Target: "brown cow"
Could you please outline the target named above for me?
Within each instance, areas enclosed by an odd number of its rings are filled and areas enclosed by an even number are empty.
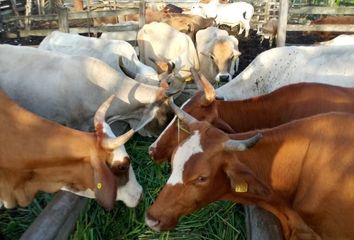
[[[267,95],[239,101],[224,101],[215,99],[215,91],[212,85],[202,77],[205,93],[201,92],[195,94],[183,107],[184,111],[189,113],[199,120],[205,120],[212,123],[215,126],[229,133],[236,132],[242,132],[259,128],[272,127],[296,119],[320,113],[331,111],[337,111],[354,112],[354,89],[315,83],[303,83],[295,84],[283,87]],[[175,118],[149,148],[150,157],[156,161],[169,160],[177,144],[188,136],[181,125],[178,131],[178,122]],[[194,80],[198,79],[195,73]]]
[[[113,100],[113,96],[108,99],[97,111],[95,115],[95,133],[84,132],[68,128],[40,117],[20,107],[4,93],[0,90],[0,124],[1,128],[0,141],[0,204],[2,201],[7,209],[18,205],[25,207],[32,201],[38,191],[55,192],[63,188],[78,194],[96,198],[101,205],[108,209],[112,208],[116,199],[123,200],[129,207],[136,207],[143,190],[136,180],[128,158],[118,163],[116,158],[118,147],[125,143],[136,132],[132,130],[117,138],[109,138],[111,130],[104,120],[105,113]],[[115,161],[114,171],[107,166]]]
[[[328,16],[330,17],[326,17],[315,20],[311,22],[311,25],[322,25],[326,24],[331,25],[329,24],[341,25],[350,24],[354,25],[354,16]],[[311,34],[312,33],[316,35],[320,38],[320,41],[327,41],[339,35],[340,34],[352,34],[349,32],[324,32],[317,31],[313,32],[306,32],[305,35]]]
[[[215,18],[204,18],[199,16],[186,14],[174,13],[167,12],[161,11],[157,11],[150,8],[146,8],[145,17],[145,23],[147,24],[155,21],[160,22],[164,22],[168,24],[175,29],[188,35],[192,38],[193,42],[195,42],[195,35],[198,30],[206,28],[215,25]],[[98,18],[94,19],[94,25],[98,26],[106,24],[115,24],[119,22],[134,21],[139,21],[139,14],[133,14],[129,15]]]
[[[354,218],[354,151],[352,145],[354,138],[354,115],[347,113],[327,113],[297,120],[274,128],[238,134],[229,135],[205,121],[200,122],[174,105],[176,113],[190,132],[190,136],[180,144],[174,153],[172,161],[172,173],[163,189],[154,203],[149,209],[146,216],[146,223],[153,229],[159,231],[168,230],[174,228],[179,218],[201,208],[214,201],[221,200],[226,200],[244,204],[254,204],[274,214],[280,221],[285,239],[301,239],[305,240],[316,239],[331,240],[335,239],[348,240],[354,238],[354,229],[352,225]]]

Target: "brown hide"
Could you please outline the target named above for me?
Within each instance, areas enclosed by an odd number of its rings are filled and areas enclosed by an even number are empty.
[[[204,18],[199,16],[193,15],[166,12],[162,11],[157,11],[147,8],[145,14],[145,23],[147,24],[155,21],[160,22],[164,22],[168,24],[172,27],[181,32],[185,33],[191,37],[194,42],[195,39],[195,35],[198,30],[206,28],[215,24],[214,18]],[[107,17],[98,18],[94,19],[94,25],[98,26],[106,24],[115,24],[119,22],[132,21],[139,21],[139,14],[133,14],[131,15]]]
[[[235,140],[246,139],[255,135],[255,131],[245,133],[229,135],[211,125],[206,121],[189,124],[185,127],[191,132],[197,132],[200,136],[200,144],[203,151],[190,157],[185,164],[183,170],[183,183],[166,185],[148,211],[146,222],[155,230],[168,230],[174,228],[178,218],[197,210],[214,201],[222,199],[245,204],[254,204],[271,212],[280,220],[282,226],[285,239],[319,239],[328,240],[335,239],[348,240],[353,238],[354,230],[351,225],[354,220],[354,154],[352,143],[354,139],[354,115],[349,113],[338,113],[333,112],[296,120],[270,129],[259,130],[263,137],[252,147],[243,151],[225,151],[223,146]]]
[[[172,27],[181,32],[185,33],[190,36],[193,41],[194,42],[195,42],[195,38],[196,32],[202,29],[215,25],[215,19],[213,18],[204,18],[196,15],[180,14],[171,14],[171,17],[167,18],[164,18],[162,21],[168,24]]]
[[[352,24],[353,26],[354,22],[354,16],[328,16],[330,17],[326,17],[315,20],[311,22],[311,25],[315,25],[332,24],[339,25]],[[311,33],[312,33],[316,35],[320,38],[320,41],[327,41],[332,39],[340,34],[353,34],[350,32],[321,32],[318,31],[314,32],[306,32],[305,36]]]
[[[224,101],[216,100],[207,106],[202,106],[203,100],[203,92],[196,93],[182,109],[189,113],[199,120],[205,120],[211,123],[215,126],[227,132],[242,132],[250,130],[276,126],[283,123],[296,119],[324,112],[335,111],[354,112],[354,89],[315,83],[300,83],[283,87],[269,94],[259,97],[238,101]],[[170,160],[173,151],[178,143],[178,137],[181,141],[189,135],[183,130],[177,131],[177,120],[169,125],[150,148],[149,151],[150,156],[156,161]]]
[[[94,133],[87,133],[71,129],[50,121],[44,119],[20,107],[9,98],[1,91],[0,94],[0,104],[1,108],[0,119],[0,126],[2,126],[0,137],[0,200],[7,202],[5,207],[14,207],[18,204],[22,207],[26,206],[31,202],[38,191],[51,192],[57,191],[62,187],[80,191],[88,189],[95,190],[98,202],[108,209],[112,209],[116,196],[117,187],[115,178],[107,165],[112,159],[112,152],[102,149]],[[97,184],[101,184],[101,188],[96,189]]]

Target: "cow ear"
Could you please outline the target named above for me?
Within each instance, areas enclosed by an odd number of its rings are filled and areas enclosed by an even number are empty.
[[[233,52],[234,58],[238,58],[241,54],[242,53],[237,50],[234,50]]]
[[[106,209],[109,210],[113,209],[116,198],[117,192],[117,185],[116,178],[105,162],[101,161],[98,157],[93,157],[92,162],[94,173],[94,191],[97,202]]]
[[[239,42],[237,38],[233,36],[230,36],[230,38],[232,41],[234,45],[234,49],[238,49]]]
[[[190,23],[187,24],[188,28],[188,31],[189,33],[193,33],[195,30],[194,25]]]
[[[224,171],[229,179],[232,190],[237,193],[247,193],[255,195],[261,197],[266,197],[270,195],[271,189],[257,177],[255,175],[251,169],[237,160],[235,159],[229,159],[225,167],[224,166]]]

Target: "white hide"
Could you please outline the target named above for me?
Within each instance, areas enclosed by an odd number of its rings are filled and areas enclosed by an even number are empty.
[[[228,100],[238,100],[245,99],[269,93],[283,86],[300,82],[315,82],[347,87],[354,87],[354,45],[347,45],[345,46],[335,46],[285,47],[276,48],[265,51],[256,57],[241,73],[228,83],[215,90],[218,96],[222,96]]]
[[[157,72],[151,67],[140,62],[132,45],[125,41],[119,40],[103,39],[99,39],[91,37],[87,37],[74,34],[65,33],[57,31],[54,31],[47,36],[46,36],[37,48],[73,55],[92,57],[99,59],[106,63],[121,73],[124,74],[124,73],[119,66],[118,57],[122,56],[126,67],[132,72],[153,80],[157,82],[159,80]]]
[[[142,57],[141,61],[157,70],[154,62],[149,59],[150,58],[157,60],[166,60],[173,61],[178,71],[178,76],[184,79],[190,76],[190,68],[193,67],[199,70],[199,62],[196,50],[194,44],[189,36],[176,30],[167,24],[160,22],[154,22],[144,25],[139,31],[137,37],[139,47],[139,51]]]
[[[350,45],[354,45],[354,35],[349,35],[344,34],[340,35],[335,38],[328,41],[321,42],[318,44],[323,45],[335,46]]]
[[[219,29],[215,27],[210,27],[198,31],[196,35],[196,41],[197,51],[199,59],[200,65],[200,72],[210,81],[220,81],[220,76],[228,76],[229,80],[231,80],[233,75],[237,72],[239,62],[239,58],[238,41],[234,36],[230,36],[227,31]],[[232,61],[223,69],[218,69],[215,63],[218,59],[219,54],[213,54],[213,47],[221,41],[224,42],[228,42],[230,47],[228,52],[223,51],[223,54],[231,57]],[[209,56],[213,55],[213,57]]]
[[[86,131],[92,129],[93,125],[93,116],[100,105],[111,95],[115,93],[116,97],[106,115],[108,119],[114,116],[118,116],[124,119],[124,116],[129,115],[126,120],[134,129],[136,122],[131,123],[129,119],[133,117],[135,111],[139,111],[134,117],[139,120],[142,117],[141,110],[156,100],[156,95],[160,90],[156,87],[139,83],[136,81],[116,71],[108,65],[97,59],[89,57],[74,56],[28,47],[4,45],[0,45],[0,87],[13,99],[24,108],[50,120],[58,122],[69,127]]]
[[[247,37],[249,33],[250,27],[250,22],[252,17],[254,13],[254,8],[251,4],[244,2],[238,2],[221,4],[217,1],[212,1],[207,4],[198,3],[194,5],[191,9],[191,13],[197,15],[204,17],[209,17],[215,18],[216,16],[215,22],[219,25],[223,24],[228,26],[233,27],[240,25],[240,29],[239,34],[241,34],[245,29],[245,37]]]
[[[172,172],[167,182],[167,184],[174,185],[179,183],[182,184],[183,182],[183,175],[184,167],[186,163],[190,158],[193,155],[203,151],[200,141],[200,132],[196,131],[187,139],[186,139],[184,143],[178,147],[172,159]]]

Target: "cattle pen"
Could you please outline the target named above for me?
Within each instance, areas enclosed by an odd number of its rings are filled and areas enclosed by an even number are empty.
[[[196,1],[107,1],[94,3],[89,0],[81,11],[76,11],[64,5],[56,6],[56,2],[39,1],[33,2],[29,0],[22,2],[10,1],[1,1],[3,7],[0,13],[0,42],[10,42],[14,39],[30,39],[34,37],[42,38],[54,30],[58,29],[64,32],[77,33],[91,35],[98,35],[103,32],[118,32],[121,39],[136,45],[136,33],[145,23],[145,7],[149,5],[171,3],[184,7],[189,6]],[[256,12],[252,20],[252,27],[254,31],[271,18],[278,18],[279,22],[277,38],[277,46],[285,46],[288,35],[294,32],[317,31],[334,32],[354,32],[354,25],[310,25],[308,16],[314,17],[325,15],[354,15],[354,7],[350,2],[346,5],[335,5],[334,1],[324,6],[320,6],[304,1],[300,2],[296,1],[291,2],[284,0],[278,1],[250,1],[256,8]],[[21,239],[68,239],[71,232],[75,227],[85,227],[76,225],[77,219],[87,203],[87,201],[68,193],[59,192],[32,224],[22,235]],[[270,239],[274,240],[281,239],[281,231],[275,219],[266,212],[252,206],[246,208],[245,212],[247,229],[244,238],[255,240],[260,239]],[[95,26],[92,19],[103,17],[116,17],[130,14],[140,14],[139,23],[125,22],[119,24]],[[149,142],[140,137],[136,137],[129,147],[134,157],[134,149],[143,149],[146,153]],[[224,217],[217,208],[221,206],[226,208],[225,212],[230,215],[234,209],[241,210],[233,205],[215,205],[212,211],[213,216],[223,221]],[[131,216],[137,214],[143,215],[142,210],[136,213],[131,210],[119,210],[113,216],[118,218],[129,215],[133,224],[136,220]],[[182,239],[175,236],[169,238],[169,234],[155,235],[150,233],[145,236],[141,236],[141,239]],[[161,179],[168,170],[168,166],[160,166],[154,174]],[[192,231],[188,229],[179,228],[179,232],[183,237],[183,231]],[[76,235],[70,239],[84,239],[84,237]],[[148,167],[157,167],[150,163],[144,162]],[[129,237],[117,236],[117,239],[129,239]],[[190,218],[191,224],[199,219]],[[203,221],[208,221],[209,216],[204,216]],[[190,239],[199,239],[194,234]],[[96,214],[98,219],[103,211]],[[239,228],[230,225],[229,229]],[[140,157],[135,154],[136,160]],[[98,224],[105,225],[103,221]],[[135,168],[139,167],[137,162]]]

